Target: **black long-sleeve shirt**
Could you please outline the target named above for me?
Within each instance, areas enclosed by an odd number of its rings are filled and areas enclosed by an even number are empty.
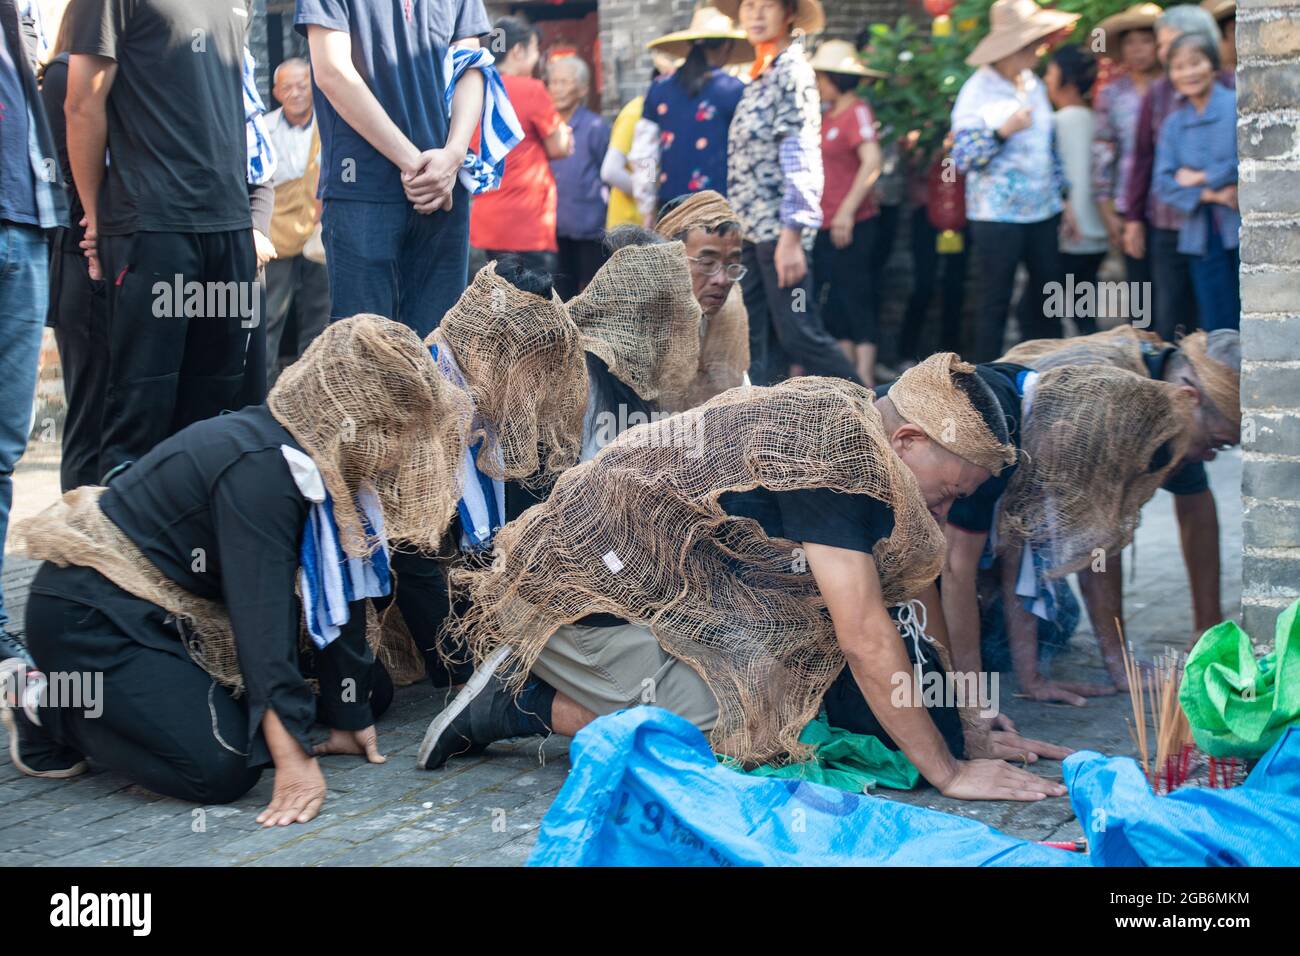
[[[302,449],[263,405],[196,423],[164,441],[112,481],[100,502],[103,511],[166,577],[190,593],[223,603],[229,613],[250,709],[250,754],[266,708],[273,708],[289,732],[310,752],[309,734],[318,708],[312,691],[300,671],[298,651],[300,610],[295,594],[300,545],[310,505],[297,489],[280,446]],[[337,729],[361,729],[374,722],[369,706],[372,656],[366,641],[364,602],[354,602],[349,622],[338,639],[315,656],[320,680],[320,706],[324,720]]]

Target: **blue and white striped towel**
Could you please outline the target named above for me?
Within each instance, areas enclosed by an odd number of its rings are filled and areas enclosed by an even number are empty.
[[[506,154],[524,138],[524,133],[490,53],[484,49],[470,49],[452,46],[448,50],[444,62],[445,98],[449,115],[456,83],[466,70],[477,69],[483,73],[484,87],[483,107],[480,128],[480,149],[478,154],[468,151],[459,174],[460,181],[473,196],[497,188],[501,182]]]
[[[246,120],[247,168],[247,182],[251,185],[258,186],[270,181],[277,165],[276,157],[264,119],[265,107],[256,85],[256,65],[251,53],[246,46],[243,52],[242,84],[244,108]]]
[[[349,557],[341,546],[331,497],[325,487],[319,469],[309,456],[297,449],[282,444],[281,449],[300,492],[312,503],[300,550],[300,589],[308,633],[317,649],[323,649],[335,640],[350,617],[349,603],[358,599],[388,595],[392,589],[381,506],[373,492],[366,490],[357,497],[366,534],[380,545],[368,558]]]
[[[489,547],[496,532],[504,524],[505,508],[505,493],[504,482],[490,477],[479,469],[478,460],[484,439],[480,438],[472,447],[467,447],[460,466],[458,478],[462,489],[462,497],[458,504],[458,512],[461,519],[462,531],[460,546],[462,551],[477,551]],[[451,352],[432,343],[430,352],[443,376],[453,385],[468,395],[468,386]],[[475,411],[472,431],[486,427]],[[503,465],[499,445],[497,450],[498,464]]]

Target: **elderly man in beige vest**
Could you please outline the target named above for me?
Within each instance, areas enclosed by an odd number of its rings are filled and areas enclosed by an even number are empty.
[[[277,159],[277,169],[270,183],[275,188],[275,204],[270,235],[278,256],[266,264],[267,308],[267,355],[268,387],[273,384],[282,367],[279,357],[281,344],[291,305],[296,308],[297,336],[294,349],[283,364],[292,363],[327,325],[330,312],[330,292],[325,266],[304,256],[304,250],[319,221],[320,205],[316,198],[321,141],[314,116],[309,65],[304,59],[292,58],[281,63],[274,75],[273,93],[282,106],[265,117]]]

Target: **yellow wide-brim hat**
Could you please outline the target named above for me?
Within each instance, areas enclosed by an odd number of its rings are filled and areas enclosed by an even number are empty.
[[[797,0],[793,27],[797,30],[809,35],[821,33],[825,28],[826,22],[825,13],[820,0]],[[715,0],[716,7],[735,22],[738,15],[740,0]]]
[[[1200,6],[1212,15],[1217,22],[1221,23],[1226,20],[1235,18],[1237,10],[1236,0],[1202,0]]]
[[[866,67],[861,61],[859,54],[852,44],[843,40],[827,40],[820,45],[809,63],[815,71],[846,74],[864,77],[882,78],[888,76],[884,72]]]
[[[736,27],[731,17],[711,6],[701,6],[694,11],[690,24],[687,29],[662,36],[651,41],[646,45],[653,53],[670,57],[680,62],[688,56],[693,45],[698,41],[715,39],[733,41],[732,50],[726,62],[730,64],[753,62],[756,55],[744,32]]]
[[[1121,51],[1121,40],[1124,33],[1139,29],[1154,30],[1155,23],[1163,11],[1157,4],[1148,2],[1134,5],[1125,10],[1107,17],[1098,23],[1096,29],[1101,29],[1105,36],[1105,54],[1118,61]]]
[[[967,65],[978,66],[994,63],[1033,43],[1074,25],[1081,15],[1041,8],[1034,0],[996,0],[989,13],[990,31],[966,59]]]

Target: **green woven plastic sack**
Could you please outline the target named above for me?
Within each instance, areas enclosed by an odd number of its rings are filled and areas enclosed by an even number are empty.
[[[1279,738],[1287,726],[1300,722],[1300,601],[1295,602],[1277,619],[1274,651],[1256,661],[1250,639],[1234,622],[1226,621],[1203,633],[1186,661],[1179,697],[1199,749],[1214,757],[1258,758]]]

